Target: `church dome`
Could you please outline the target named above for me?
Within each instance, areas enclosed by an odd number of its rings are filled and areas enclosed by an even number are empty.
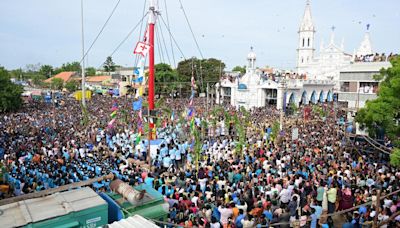
[[[252,50],[248,53],[247,58],[249,60],[255,60],[256,59],[256,55],[254,51],[253,52],[253,48],[250,49]]]
[[[248,88],[246,84],[242,83],[241,82],[238,86],[238,89],[241,90],[247,90],[247,88]]]

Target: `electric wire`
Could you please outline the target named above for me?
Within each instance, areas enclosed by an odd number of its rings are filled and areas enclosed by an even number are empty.
[[[161,45],[159,33],[157,23],[155,27],[156,36],[157,46],[160,62],[165,63],[165,61],[162,47]]]
[[[171,62],[168,51],[168,48],[165,41],[162,28],[161,25],[160,26],[158,22],[159,34],[161,35],[160,40],[161,40],[163,45],[164,45],[164,49],[166,54],[166,56],[168,60],[169,65],[171,65]]]
[[[191,25],[189,21],[186,13],[181,0],[179,0],[180,5],[184,15],[187,23],[191,32],[193,38],[195,42],[197,48],[199,52],[202,59],[204,59],[203,55],[200,48],[194,33]]]
[[[109,16],[105,22],[97,35],[91,44],[80,61],[81,64],[82,62],[88,54],[94,45],[95,44],[102,33],[107,25],[114,14],[116,10],[119,5],[121,0],[118,0],[118,1],[111,12]]]
[[[172,39],[170,34],[169,37],[169,38],[171,50],[172,57],[175,69],[177,67],[176,64],[175,56],[174,51]],[[165,11],[167,23],[167,27],[170,28],[169,17],[168,10],[166,2],[166,0],[164,0]]]
[[[141,23],[138,39],[138,41],[139,43],[142,39],[142,35],[143,23]],[[147,0],[144,0],[143,11],[142,9],[142,14],[143,18],[145,16]],[[134,66],[137,66],[139,60],[139,56],[137,55],[135,55],[135,59],[134,63],[135,62]],[[143,36],[144,37],[146,34],[143,35]]]
[[[125,37],[118,45],[114,50],[109,56],[112,57],[126,41],[137,28],[142,22],[147,15],[149,13],[146,13],[140,20],[129,32]],[[104,64],[100,64],[102,65],[99,68],[103,65]]]
[[[186,58],[181,49],[176,40],[172,34],[172,33],[169,28],[166,24],[164,18],[163,19],[162,15],[160,15],[161,20],[172,38],[172,39],[174,42],[174,43],[182,56],[184,59],[185,61],[186,59]]]

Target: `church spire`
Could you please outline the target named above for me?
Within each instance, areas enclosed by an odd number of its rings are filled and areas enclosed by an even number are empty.
[[[362,55],[366,55],[373,54],[371,41],[370,38],[369,27],[370,29],[370,24],[367,24],[367,28],[366,32],[364,36],[364,38],[360,45],[360,46],[357,51],[356,55],[358,56]]]
[[[302,19],[299,31],[314,31],[314,25],[312,19],[311,11],[311,7],[310,0],[307,0],[306,5],[305,11],[304,12],[303,19]]]
[[[332,33],[331,31],[330,44],[334,44],[335,36],[335,31],[336,27],[334,26],[332,26],[331,29]]]
[[[301,21],[299,31],[298,30],[299,36],[299,40],[297,52],[297,69],[298,73],[302,74],[307,72],[310,65],[314,59],[314,50],[315,52],[314,46],[315,28],[312,20],[311,11],[311,7],[310,0],[307,0],[305,9],[303,17]]]

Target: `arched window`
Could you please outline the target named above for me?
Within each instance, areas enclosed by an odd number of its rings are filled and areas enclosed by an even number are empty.
[[[302,43],[302,47],[306,46],[305,45],[305,39],[303,37]]]
[[[308,38],[308,47],[310,47],[310,38]]]
[[[301,63],[304,63],[304,58],[302,56],[301,60]]]
[[[307,57],[307,64],[309,61],[309,57]]]

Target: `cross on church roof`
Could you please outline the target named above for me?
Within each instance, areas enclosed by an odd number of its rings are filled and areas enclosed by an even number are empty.
[[[368,24],[366,25],[367,29],[368,31],[370,27],[370,24]]]

